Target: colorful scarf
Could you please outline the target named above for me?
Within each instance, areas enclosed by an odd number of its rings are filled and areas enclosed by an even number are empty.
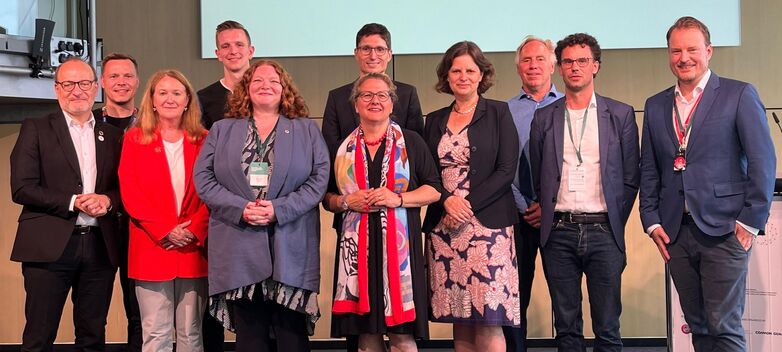
[[[381,208],[380,213],[382,230],[381,239],[382,246],[384,310],[386,325],[391,326],[415,320],[415,311],[411,271],[406,209],[400,207],[395,209]],[[334,314],[352,313],[362,315],[370,312],[368,282],[368,214],[349,210],[343,213],[342,234],[338,244],[340,249],[338,261],[337,281],[333,309]],[[365,141],[360,126],[348,136],[338,149],[334,165],[336,181],[341,194],[345,195],[369,188],[367,157],[364,155]],[[396,193],[406,192],[409,184],[410,167],[404,139],[400,126],[392,121],[389,125],[385,138],[385,146],[382,163],[381,187],[385,187]]]

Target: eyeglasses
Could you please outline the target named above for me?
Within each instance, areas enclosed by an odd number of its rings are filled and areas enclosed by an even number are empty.
[[[361,54],[366,55],[370,55],[373,50],[374,50],[376,54],[380,55],[384,55],[385,53],[389,51],[389,49],[385,47],[380,47],[362,46],[357,48]]]
[[[64,91],[69,92],[73,91],[74,87],[78,85],[81,90],[86,91],[91,88],[95,81],[96,80],[83,80],[79,81],[55,81],[55,84],[59,84]]]
[[[574,63],[577,63],[578,67],[586,67],[590,62],[590,61],[594,60],[593,58],[583,57],[573,60],[575,59],[562,59],[560,63],[560,65],[564,68],[568,68],[572,67]]]
[[[384,102],[388,101],[391,96],[389,92],[385,91],[380,91],[382,92],[359,92],[358,97],[364,102],[371,102],[376,95],[378,99],[378,101],[383,102]]]

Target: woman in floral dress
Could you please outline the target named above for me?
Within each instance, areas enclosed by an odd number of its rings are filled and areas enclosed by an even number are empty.
[[[481,96],[492,84],[494,69],[478,47],[473,42],[458,42],[448,49],[437,69],[439,81],[436,87],[438,91],[454,95],[455,100],[451,105],[428,115],[424,136],[440,168],[444,192],[439,202],[430,205],[424,224],[424,232],[429,234],[427,249],[431,299],[430,321],[452,323],[456,351],[504,351],[506,346],[501,326],[518,326],[520,322],[518,276],[513,237],[513,224],[519,220],[511,192],[511,183],[514,177],[519,154],[518,139],[508,106],[503,102],[486,99]]]

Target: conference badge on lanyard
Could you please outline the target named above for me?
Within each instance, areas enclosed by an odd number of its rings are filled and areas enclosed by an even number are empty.
[[[251,162],[249,169],[250,187],[256,187],[263,188],[268,187],[269,181],[269,167],[268,163],[264,162]]]
[[[695,111],[703,94],[701,94],[695,102],[685,121],[683,122],[677,106],[675,98],[673,106],[675,115],[675,125],[679,143],[673,162],[673,170],[676,172],[680,172],[686,170],[687,163],[686,156],[686,146],[687,148],[686,140],[690,132],[691,124],[691,118]]]

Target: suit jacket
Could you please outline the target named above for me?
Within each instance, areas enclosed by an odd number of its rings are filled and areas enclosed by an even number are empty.
[[[140,144],[141,128],[132,128],[125,134],[119,172],[122,199],[127,213],[131,217],[128,262],[128,276],[135,279],[150,281],[165,281],[177,278],[198,278],[207,276],[206,247],[207,227],[209,214],[206,206],[197,195],[192,181],[193,167],[203,140],[193,144],[186,135],[183,142],[185,181],[184,197],[180,206],[180,214],[176,214],[176,197],[172,184],[165,148],[160,134],[156,132],[154,140],[147,144]],[[175,226],[188,220],[192,222],[187,228],[197,237],[197,242],[175,250],[166,250],[158,244]]]
[[[349,99],[355,81],[330,91],[328,96],[322,124],[322,133],[330,151],[335,153],[341,141],[358,127],[359,117],[354,106]],[[415,87],[401,82],[394,81],[398,98],[393,108],[392,119],[403,128],[411,130],[421,135],[424,124],[418,95]]]
[[[596,94],[596,100],[598,119],[598,137],[602,186],[610,225],[619,250],[625,251],[624,228],[638,192],[639,184],[639,150],[638,129],[633,108],[628,105]],[[558,192],[561,186],[561,177],[563,170],[563,153],[565,133],[565,97],[537,111],[531,125],[530,148],[530,160],[532,167],[533,183],[541,208],[541,247],[545,245],[552,228]]]
[[[78,215],[78,211],[68,211],[72,196],[83,192],[80,168],[75,148],[63,112],[56,112],[42,118],[24,120],[10,158],[12,200],[23,206],[10,260],[22,262],[54,262],[61,256],[73,231]],[[96,151],[96,178],[95,193],[109,196],[113,208],[105,215],[97,218],[111,263],[115,266],[119,265],[119,250],[120,246],[115,209],[121,206],[120,200],[117,173],[120,156],[122,131],[96,119],[94,128]]]
[[[673,159],[679,144],[673,126],[674,86],[646,100],[644,119],[641,168],[640,214],[644,229],[660,223],[673,242],[679,232],[685,201],[698,228],[709,236],[725,235],[734,231],[736,221],[763,230],[768,219],[776,166],[776,157],[764,108],[754,87],[747,83],[719,77],[712,72],[692,119],[692,125],[686,153],[686,171],[673,172]]]
[[[248,128],[248,119],[223,119],[214,124],[197,160],[194,172],[194,179],[198,193],[211,210],[209,228],[209,285],[210,295],[216,294],[262,281],[270,277],[281,283],[318,292],[320,276],[320,235],[319,204],[326,191],[330,172],[328,150],[319,130],[314,122],[306,118],[289,119],[281,116],[277,124],[275,141],[273,145],[275,158],[267,196],[272,201],[277,221],[269,226],[252,226],[242,220],[243,208],[255,199],[240,163]]]
[[[466,198],[469,202],[475,215],[482,224],[489,228],[501,228],[515,224],[519,219],[511,188],[511,184],[515,176],[519,157],[519,140],[511,114],[506,102],[487,99],[480,97],[467,133],[471,151],[469,166],[470,193]],[[449,115],[452,109],[453,103],[449,106],[428,114],[427,121],[424,132],[424,138],[436,163],[440,174],[438,146],[445,131]],[[439,201],[429,205],[423,227],[424,233],[430,233],[445,214],[443,203],[452,194],[444,189],[439,189],[441,196]]]

